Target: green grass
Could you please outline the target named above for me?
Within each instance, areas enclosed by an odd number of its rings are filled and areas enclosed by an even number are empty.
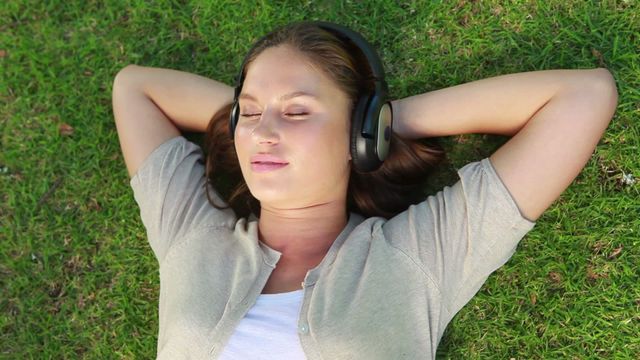
[[[640,185],[621,182],[624,174],[640,177],[640,7],[637,1],[467,2],[406,2],[384,1],[363,5],[356,1],[337,3],[329,1],[284,2],[264,1],[249,5],[228,1],[134,1],[7,1],[0,3],[0,129],[0,359],[68,359],[154,358],[157,332],[158,272],[128,182],[111,110],[111,85],[116,72],[128,63],[172,68],[193,72],[231,84],[240,62],[253,41],[277,25],[300,19],[321,19],[341,23],[363,33],[382,55],[394,99],[500,74],[544,69],[608,67],[616,79],[619,91],[619,109],[594,154],[576,180],[545,213],[522,242],[513,258],[489,278],[483,288],[451,322],[439,347],[438,357],[450,359],[564,359],[637,358],[640,353]],[[450,160],[431,184],[434,191],[457,180],[454,170],[490,154],[507,139],[499,136],[474,134],[442,138]],[[74,128],[70,136],[59,131],[62,123]]]

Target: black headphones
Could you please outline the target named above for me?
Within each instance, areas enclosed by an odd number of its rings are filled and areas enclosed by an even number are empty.
[[[355,44],[367,59],[373,75],[375,83],[374,91],[360,94],[353,111],[352,116],[350,151],[354,166],[360,172],[370,172],[379,168],[387,157],[390,145],[393,119],[391,102],[387,100],[388,90],[381,61],[373,47],[359,34],[343,26],[323,21],[303,21],[307,23],[318,26],[334,34],[343,40],[348,40]],[[230,115],[230,133],[233,139],[239,116],[239,110],[238,97],[241,91],[244,79],[243,72],[246,62],[251,51],[248,52],[243,61],[235,86],[234,98]],[[254,44],[255,47],[264,37]]]

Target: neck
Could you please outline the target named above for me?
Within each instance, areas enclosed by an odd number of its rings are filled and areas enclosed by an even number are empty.
[[[320,263],[337,237],[347,224],[347,217],[346,202],[331,202],[298,209],[279,209],[267,206],[262,206],[258,225],[259,231],[259,239],[273,249],[282,253],[279,265],[293,264],[304,265],[311,268]]]

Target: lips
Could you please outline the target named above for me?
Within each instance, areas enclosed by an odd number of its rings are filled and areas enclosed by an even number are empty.
[[[269,154],[258,154],[251,156],[250,160],[252,164],[277,165],[284,165],[288,164],[288,162],[276,156]]]
[[[251,167],[254,172],[268,172],[280,169],[286,167],[288,164],[288,162],[274,155],[268,154],[256,154],[251,157]]]

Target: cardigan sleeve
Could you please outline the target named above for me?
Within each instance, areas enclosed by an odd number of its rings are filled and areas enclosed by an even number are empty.
[[[465,165],[457,171],[459,179],[453,186],[446,186],[440,191],[417,204],[411,205],[408,209],[387,221],[383,226],[384,235],[393,246],[403,251],[417,263],[440,291],[440,302],[448,315],[442,324],[442,332],[451,319],[477,292],[490,274],[506,263],[514,253],[518,243],[534,226],[535,222],[525,218],[488,158]]]
[[[185,238],[190,231],[205,226],[225,226],[232,229],[237,217],[231,208],[218,210],[209,203],[205,191],[206,182],[203,151],[200,147],[182,136],[177,136],[166,141],[153,150],[140,166],[130,181],[134,196],[140,210],[141,219],[146,229],[149,243],[157,259],[161,262],[171,246]],[[227,206],[215,189],[209,184],[211,196],[217,206]]]

